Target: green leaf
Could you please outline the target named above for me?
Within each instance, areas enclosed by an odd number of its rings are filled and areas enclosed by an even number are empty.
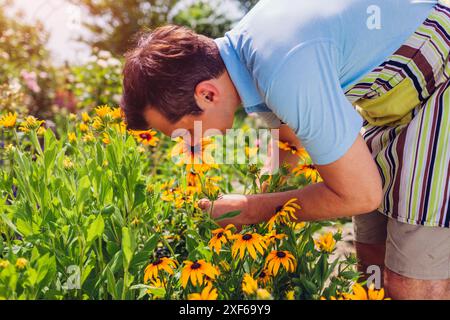
[[[147,241],[142,249],[134,256],[131,264],[133,268],[138,267],[143,263],[147,261],[152,254],[156,247],[160,239],[160,235],[161,234],[158,233],[151,235]]]
[[[20,233],[24,236],[29,236],[33,234],[34,234],[34,232],[32,224],[22,219],[18,219],[16,223],[17,228]]]
[[[316,284],[311,281],[306,279],[302,279],[302,281],[301,281],[304,287],[305,291],[306,291],[311,295],[316,293],[318,288],[317,288]]]
[[[135,186],[134,195],[134,202],[133,207],[135,208],[141,204],[145,202],[147,194],[146,193],[146,185],[144,184],[138,184]]]
[[[233,218],[239,216],[241,213],[240,209],[239,211],[233,211],[225,214],[215,219],[213,219],[217,222]]]
[[[105,270],[107,278],[107,290],[111,295],[113,298],[114,299],[118,299],[119,297],[116,288],[116,283],[113,272],[111,270],[109,267],[106,267]]]
[[[91,243],[96,239],[103,234],[105,225],[102,215],[98,215],[96,219],[92,222],[88,229],[87,236],[87,243]]]
[[[143,285],[136,285],[132,287],[129,289],[134,290],[140,290],[144,289],[154,296],[156,298],[163,299],[166,293],[166,290],[163,288],[159,288]]]
[[[90,193],[89,192],[91,184],[88,176],[84,176],[78,181],[77,196],[77,203],[81,205],[89,196]]]
[[[130,231],[127,227],[123,227],[122,230],[122,247],[124,266],[126,268],[128,268],[133,257],[133,245],[131,237]]]

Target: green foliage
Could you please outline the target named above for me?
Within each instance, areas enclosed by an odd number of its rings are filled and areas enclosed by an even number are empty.
[[[230,30],[233,22],[223,13],[218,12],[217,8],[212,7],[208,2],[202,1],[197,1],[187,8],[175,15],[172,21],[176,24],[186,26],[196,31],[196,32],[212,38],[222,37],[226,32]]]
[[[84,25],[93,35],[93,39],[83,39],[93,47],[112,52],[115,56],[120,56],[129,49],[136,34],[143,28],[155,28],[166,24],[169,20],[169,15],[174,7],[179,1],[177,0],[129,0],[120,1],[112,0],[102,0],[98,1],[88,0],[70,0],[72,3],[81,7],[94,19],[86,21]]]
[[[50,62],[50,58],[49,51],[45,48],[48,38],[48,34],[44,29],[42,24],[38,22],[33,24],[23,22],[21,15],[7,15],[6,12],[10,5],[9,1],[0,0],[0,84],[4,86],[6,85],[15,88],[10,91],[20,91],[24,96],[24,102],[31,113],[42,116],[48,115],[54,95],[55,79],[55,72]]]
[[[122,62],[112,56],[110,52],[94,50],[92,55],[89,60],[85,64],[72,66],[68,70],[68,80],[65,88],[74,95],[77,109],[91,109],[98,105],[119,105],[122,89],[122,79],[121,74],[122,66]]]
[[[212,1],[198,0],[187,6],[181,0],[127,0],[123,1],[107,0],[96,1],[90,0],[69,0],[74,4],[83,8],[92,18],[84,22],[85,26],[93,36],[82,40],[94,47],[111,52],[116,56],[122,56],[132,45],[138,32],[145,29],[153,29],[171,23],[187,26],[200,33],[210,37],[219,37],[229,30],[234,22],[225,13],[220,13],[221,1]],[[239,1],[239,4],[245,14],[257,1]]]

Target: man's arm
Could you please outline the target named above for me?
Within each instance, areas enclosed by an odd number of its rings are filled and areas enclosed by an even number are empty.
[[[218,217],[228,212],[241,210],[241,215],[231,220],[220,222],[224,224],[232,223],[238,225],[254,224],[266,221],[274,215],[277,208],[295,197],[302,209],[296,213],[300,221],[308,221],[327,220],[367,213],[376,209],[382,201],[382,188],[381,179],[375,163],[362,137],[358,136],[354,144],[342,158],[332,164],[317,167],[324,181],[324,182],[308,186],[302,189],[281,193],[252,195],[248,196],[226,196],[214,204],[213,217]],[[208,202],[201,202],[199,206],[205,209],[209,207]]]
[[[302,144],[291,128],[286,125],[282,125],[279,129],[279,141],[287,143],[292,146],[294,146],[298,149],[302,149]],[[274,152],[278,152],[279,161],[280,165],[287,165],[291,170],[297,165],[300,160],[298,156],[289,151],[283,150],[277,148],[277,150],[270,150],[270,154],[272,156]],[[273,164],[269,163],[264,167],[266,167],[262,172],[270,172],[270,167],[271,169]],[[271,160],[275,157],[271,156]]]

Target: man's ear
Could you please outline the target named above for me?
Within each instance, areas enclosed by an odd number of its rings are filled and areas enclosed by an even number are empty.
[[[219,91],[216,85],[209,80],[208,80],[200,82],[195,89],[195,93],[194,93],[197,104],[203,109],[217,102],[219,97]]]

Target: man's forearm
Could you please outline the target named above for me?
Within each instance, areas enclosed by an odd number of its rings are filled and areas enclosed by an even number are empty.
[[[248,202],[251,219],[254,224],[269,220],[275,214],[278,207],[283,205],[288,201],[294,198],[298,200],[297,202],[301,208],[296,214],[299,221],[313,221],[328,220],[356,215],[366,213],[373,210],[370,203],[362,201],[357,201],[356,199],[344,198],[334,192],[323,183],[313,184],[302,189],[280,193],[252,195],[248,197]]]

